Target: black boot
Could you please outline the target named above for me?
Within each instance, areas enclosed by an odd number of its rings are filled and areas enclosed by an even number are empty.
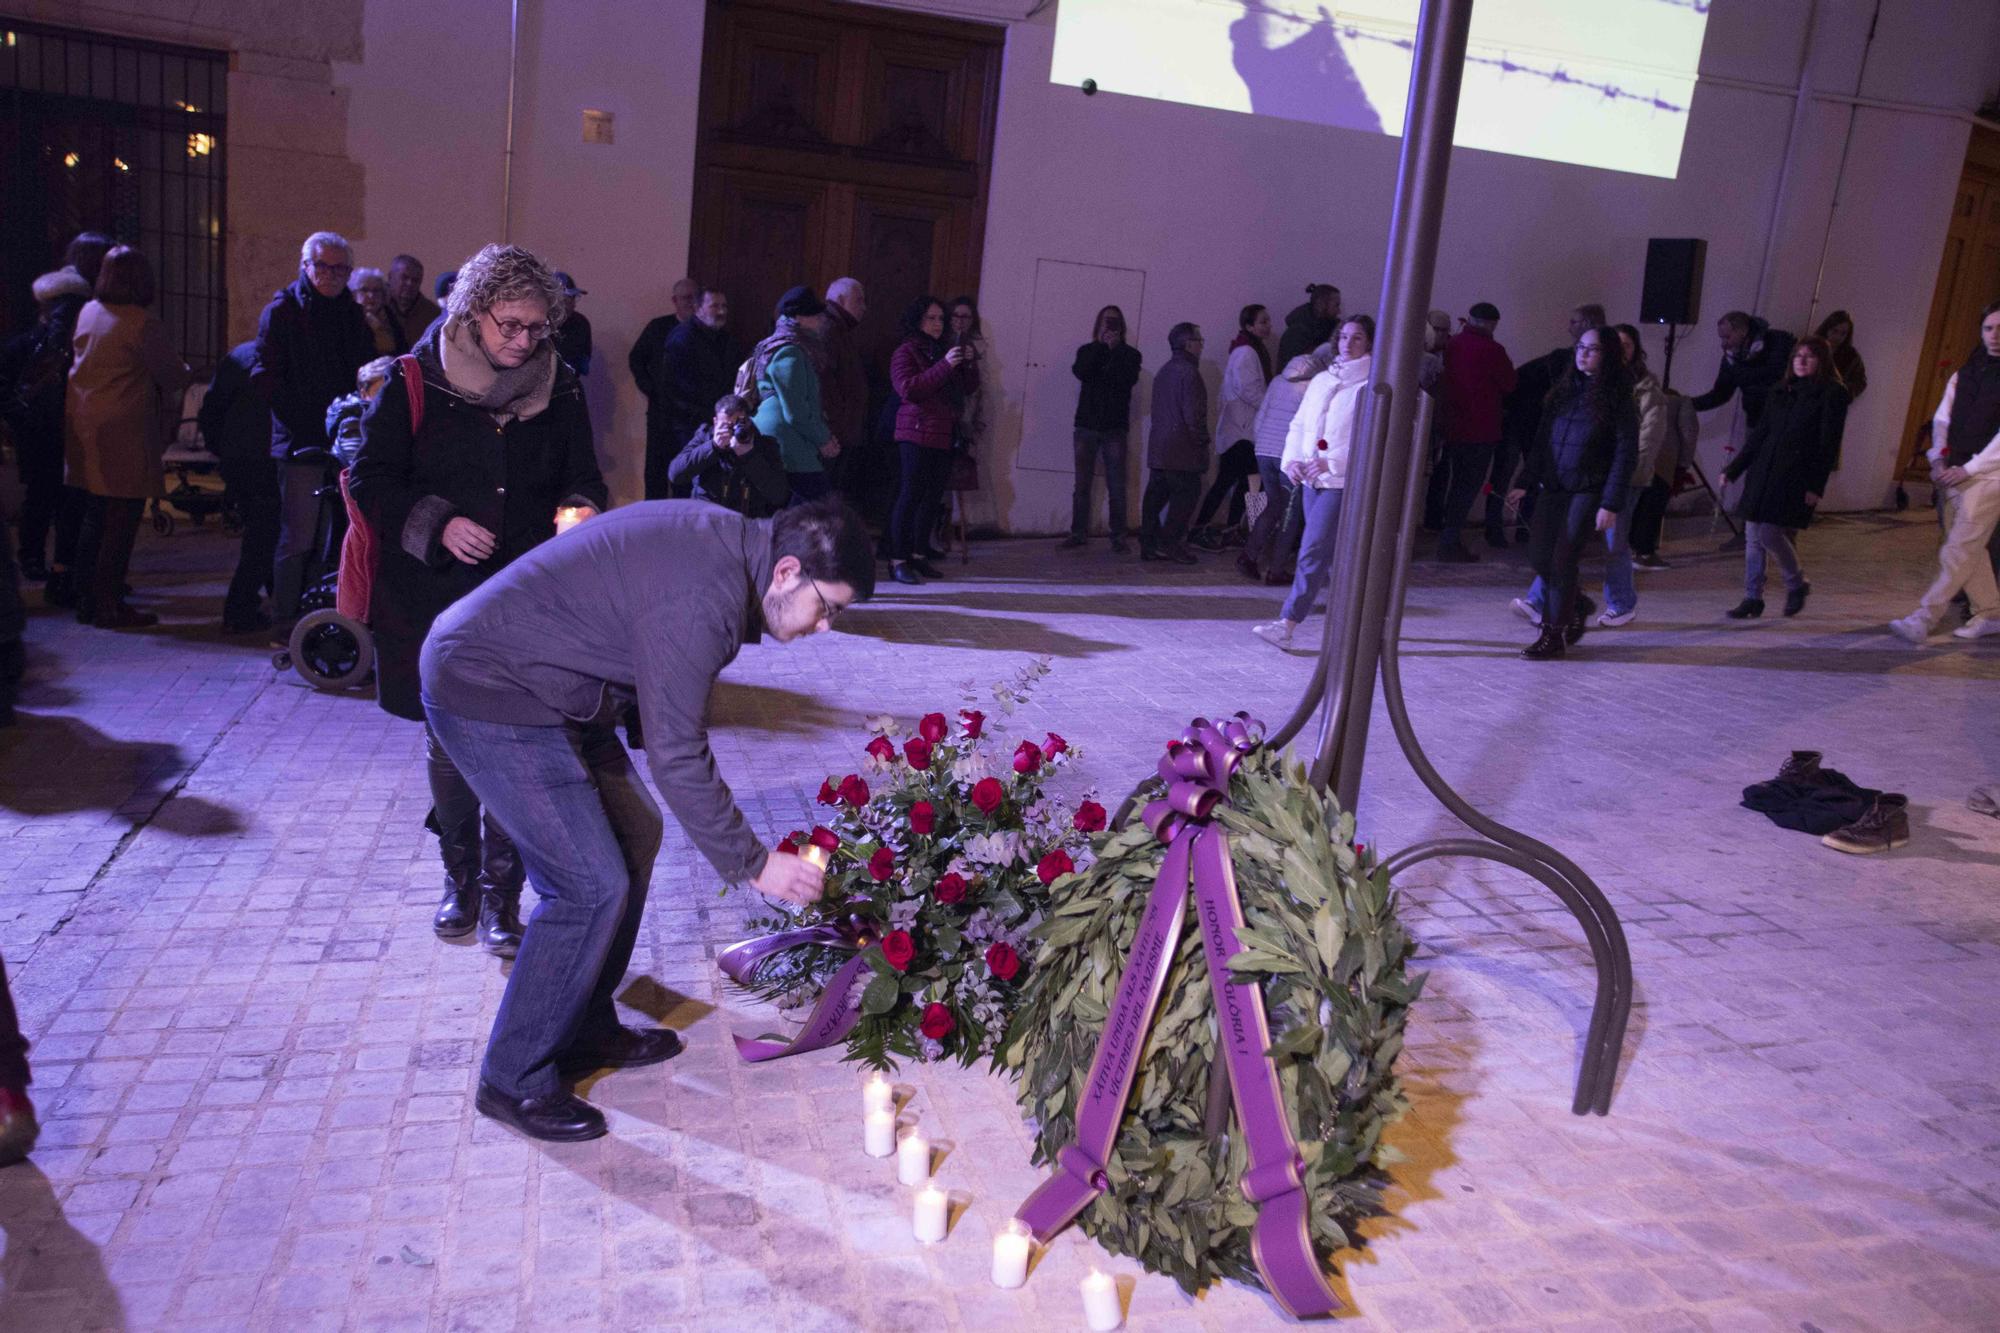
[[[1545,660],[1563,657],[1567,646],[1564,631],[1559,627],[1552,623],[1544,625],[1537,640],[1523,651],[1523,656],[1531,660]]]
[[[1724,614],[1727,618],[1738,620],[1760,618],[1765,608],[1765,604],[1762,599],[1746,597]]]
[[[461,939],[474,928],[476,913],[475,901],[479,890],[479,823],[476,815],[455,828],[444,828],[439,831],[439,843],[446,873],[444,893],[433,919],[433,930],[442,939]]]
[[[522,928],[519,915],[519,902],[525,876],[516,847],[503,830],[488,817],[484,823],[479,883],[480,893],[478,917],[479,940],[488,953],[500,958],[514,958],[521,942]]]

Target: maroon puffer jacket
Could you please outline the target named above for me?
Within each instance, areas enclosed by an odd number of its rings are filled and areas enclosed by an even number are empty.
[[[943,345],[919,333],[904,340],[893,353],[890,370],[892,384],[901,401],[895,420],[895,438],[898,442],[909,441],[929,448],[950,449],[960,401],[960,371],[971,371],[970,366],[954,367],[943,358]]]

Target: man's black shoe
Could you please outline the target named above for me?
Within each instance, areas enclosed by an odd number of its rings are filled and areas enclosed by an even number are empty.
[[[917,586],[923,584],[925,580],[912,568],[910,562],[905,561],[895,563],[892,567],[891,578],[896,582],[903,584]]]
[[[913,557],[904,563],[912,569],[925,579],[940,579],[942,575],[929,557]]]
[[[1531,660],[1547,660],[1560,658],[1565,655],[1567,646],[1563,632],[1552,626],[1545,626],[1536,641],[1523,650],[1522,655]]]
[[[615,1036],[600,1038],[566,1052],[558,1057],[557,1068],[560,1074],[570,1077],[604,1068],[636,1068],[665,1062],[682,1052],[684,1044],[675,1031],[667,1028],[639,1029],[620,1026]]]
[[[564,1089],[546,1096],[517,1099],[507,1095],[481,1080],[474,1103],[479,1112],[537,1140],[563,1142],[595,1139],[607,1133],[607,1126],[602,1112]]]

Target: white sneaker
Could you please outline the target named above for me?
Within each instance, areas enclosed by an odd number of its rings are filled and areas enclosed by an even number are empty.
[[[1276,647],[1287,650],[1291,647],[1293,627],[1286,621],[1278,620],[1253,626],[1252,632],[1262,639]]]
[[[1524,598],[1516,597],[1510,601],[1509,606],[1513,612],[1531,624],[1540,626],[1542,618],[1541,613]]]
[[[1954,637],[1969,640],[2000,633],[2000,620],[1991,617],[1975,616],[1967,621],[1964,625],[1952,631]]]
[[[1909,643],[1920,646],[1924,645],[1930,637],[1931,627],[1920,611],[1907,617],[1891,621],[1889,627],[1892,632]]]
[[[1589,625],[1596,628],[1619,627],[1629,624],[1636,618],[1636,607],[1620,612],[1604,611],[1590,618]]]

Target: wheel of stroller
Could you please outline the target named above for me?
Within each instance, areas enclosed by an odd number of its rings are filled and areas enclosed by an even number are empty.
[[[163,536],[171,535],[175,526],[174,517],[162,507],[155,504],[152,511],[151,520],[153,529],[158,535]]]
[[[289,671],[292,667],[292,657],[289,651],[280,651],[272,654],[271,663],[273,669],[280,672]]]
[[[346,690],[360,684],[368,675],[375,661],[372,636],[366,627],[332,609],[320,609],[300,618],[288,642],[294,670],[317,689],[332,691]]]

